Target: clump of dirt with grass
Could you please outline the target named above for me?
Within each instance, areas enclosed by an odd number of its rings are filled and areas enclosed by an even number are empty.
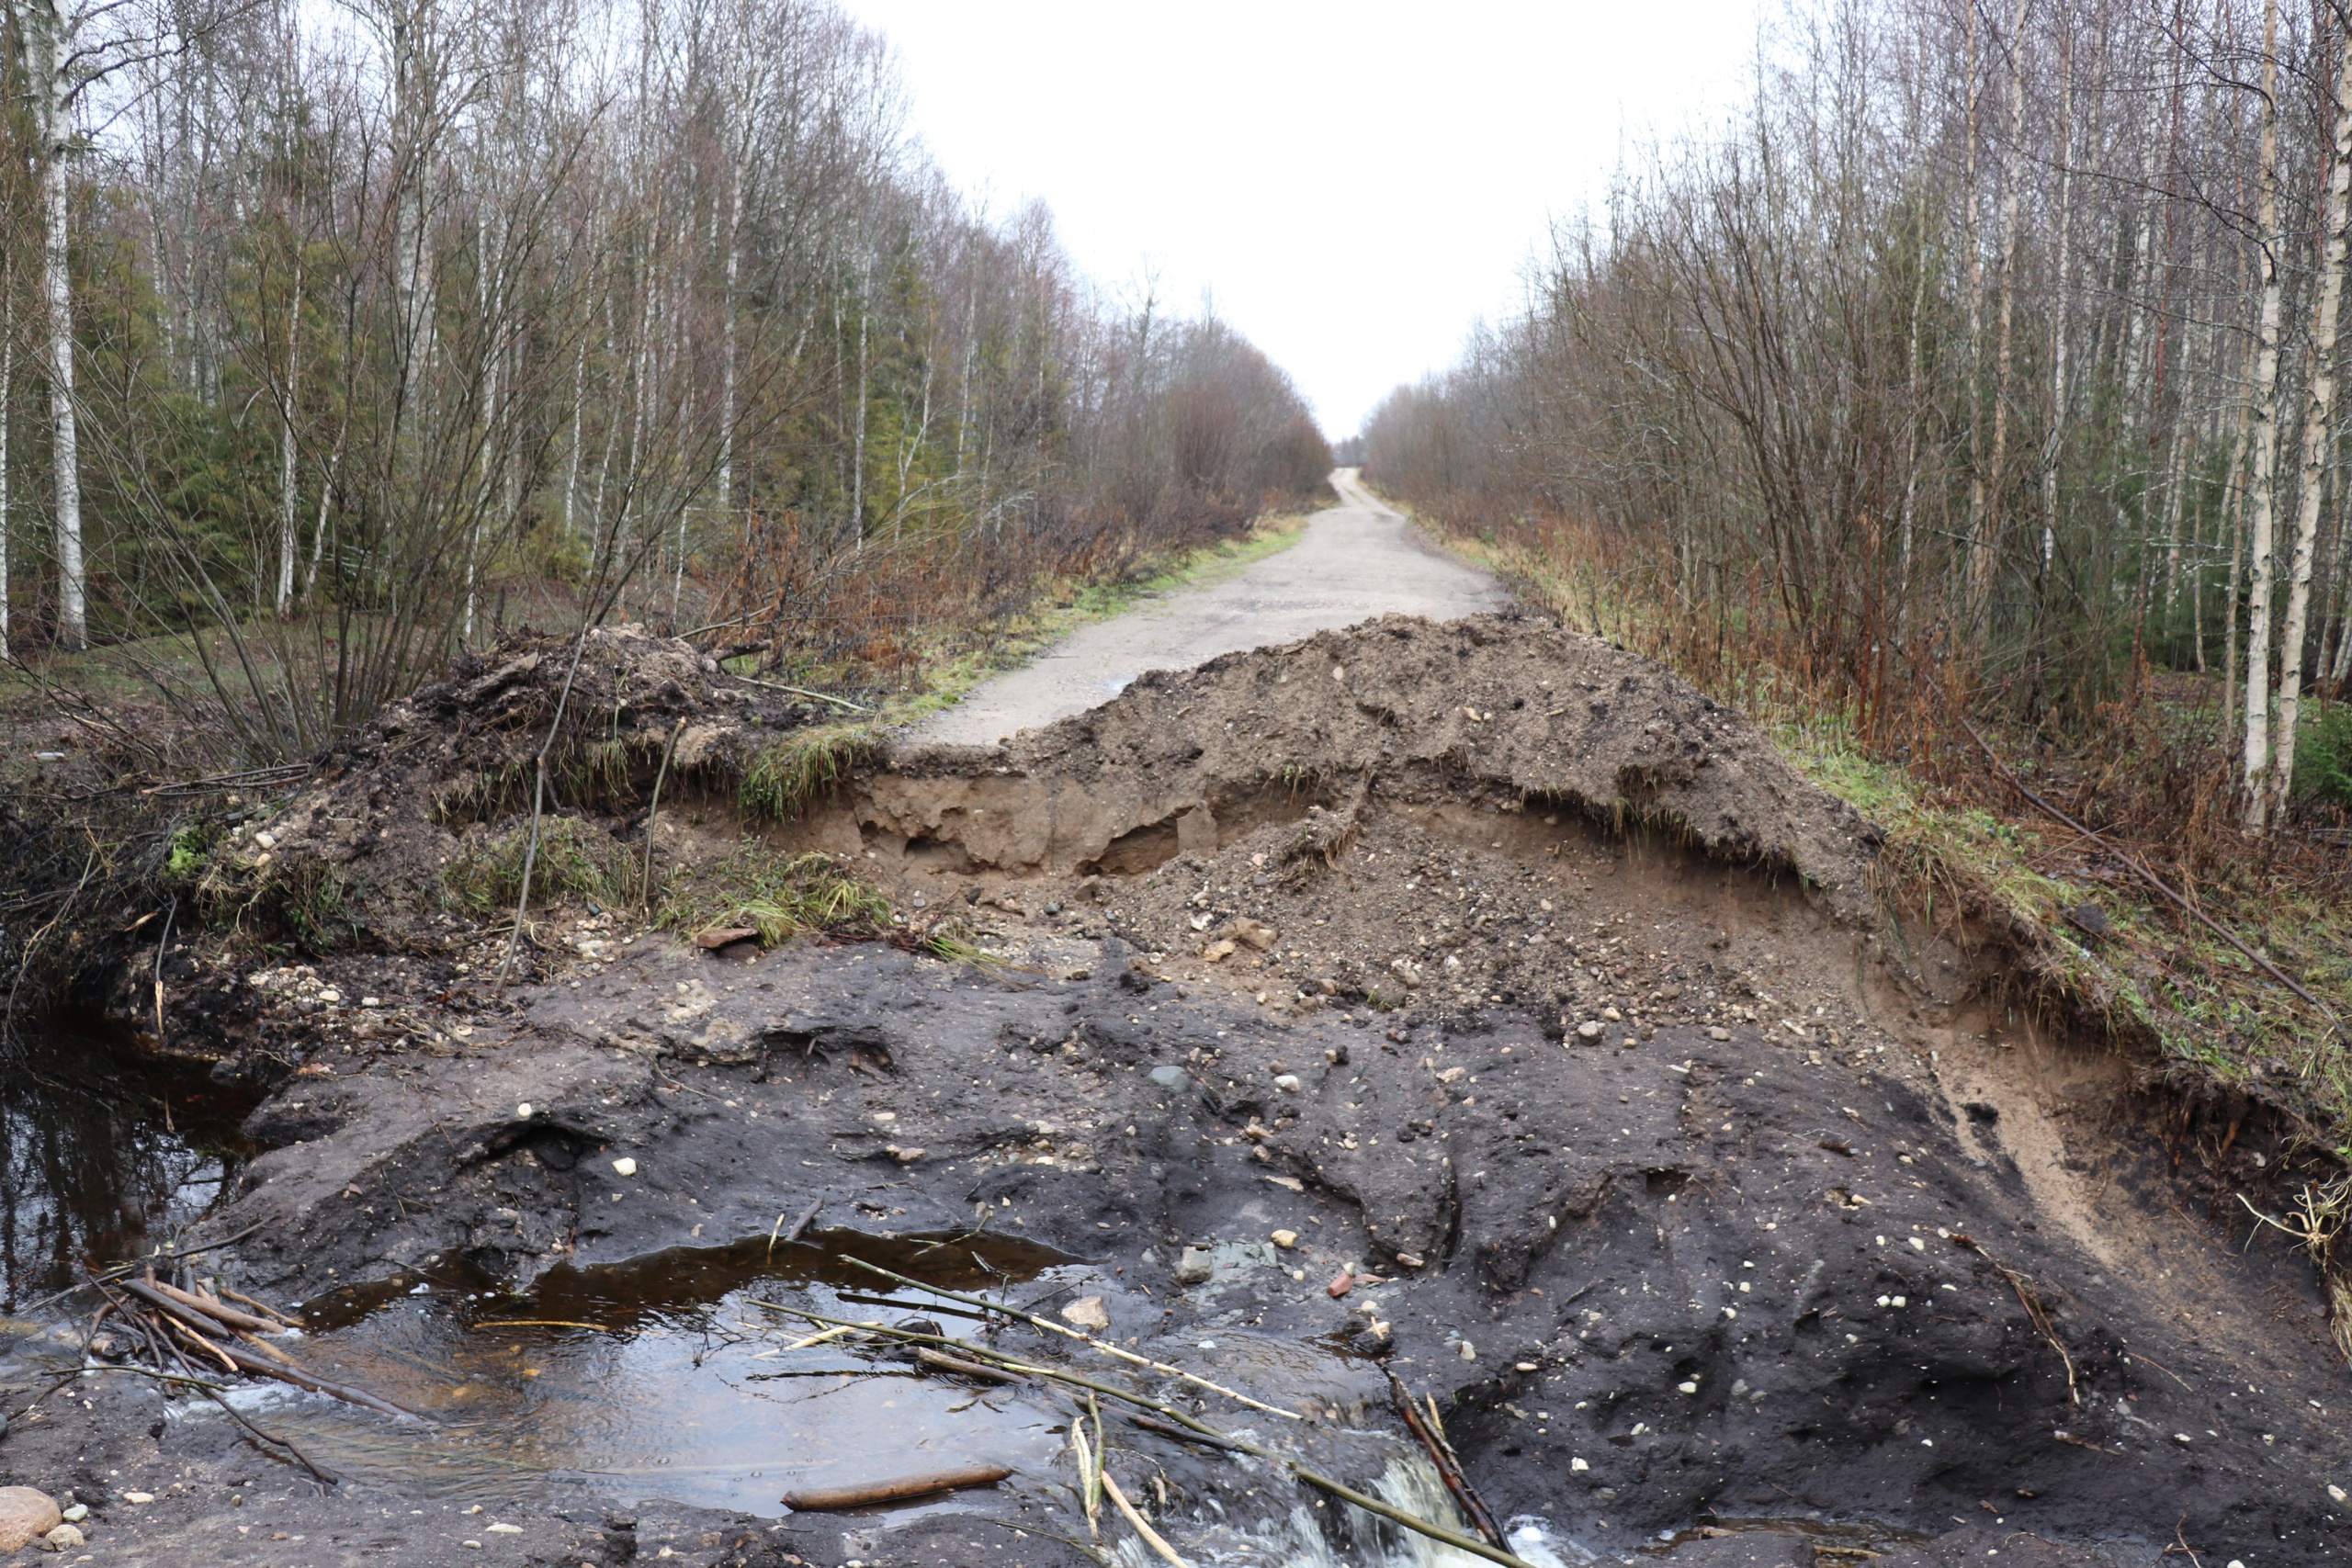
[[[788,874],[740,845],[740,825],[789,818],[867,749],[861,731],[834,725],[832,706],[729,671],[691,645],[627,626],[593,630],[582,638],[519,634],[380,713],[363,731],[328,754],[314,779],[273,816],[239,825],[208,849],[200,888],[208,913],[252,942],[292,942],[314,954],[356,949],[438,954],[476,942],[485,926],[511,927],[518,906],[529,906],[631,909],[678,930],[747,908],[873,912],[870,903],[797,887],[809,869]],[[700,824],[718,807],[716,831],[662,837],[662,817]],[[798,915],[776,913],[763,927],[801,929]]]

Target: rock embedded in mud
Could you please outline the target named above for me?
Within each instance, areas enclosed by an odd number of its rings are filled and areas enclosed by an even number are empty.
[[[1270,1238],[1277,1247],[1287,1250],[1296,1247],[1298,1240],[1297,1232],[1287,1229],[1276,1229],[1272,1232]]]
[[[611,1161],[611,1168],[616,1174],[625,1178],[636,1176],[638,1169],[638,1163],[632,1157],[623,1156]]]
[[[62,1521],[60,1507],[51,1496],[34,1488],[24,1486],[0,1487],[0,1554],[12,1553],[59,1527]]]
[[[1210,1248],[1188,1246],[1183,1249],[1175,1270],[1177,1280],[1182,1284],[1189,1286],[1206,1282],[1214,1274],[1213,1254]]]
[[[1064,1320],[1079,1327],[1096,1333],[1106,1332],[1110,1326],[1110,1320],[1103,1296],[1091,1295],[1072,1301],[1059,1310]]]

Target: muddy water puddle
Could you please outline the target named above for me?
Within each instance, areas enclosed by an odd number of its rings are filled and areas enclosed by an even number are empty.
[[[81,1264],[102,1265],[150,1249],[206,1212],[252,1150],[238,1130],[253,1103],[250,1097],[212,1085],[200,1067],[134,1057],[128,1037],[98,1022],[68,1016],[37,1021],[17,1050],[0,1049],[0,1317],[12,1314],[77,1280]]]
[[[843,1251],[945,1288],[982,1293],[1019,1283],[1018,1300],[1083,1275],[1086,1266],[1032,1242],[993,1235],[878,1238],[841,1230],[772,1247],[764,1237],[720,1247],[670,1250],[617,1266],[554,1269],[527,1292],[509,1292],[462,1267],[432,1268],[308,1303],[302,1359],[316,1371],[389,1398],[426,1418],[412,1427],[278,1385],[240,1390],[235,1400],[254,1421],[349,1479],[449,1500],[558,1504],[566,1494],[633,1504],[658,1499],[776,1517],[783,1492],[991,1461],[1042,1478],[1062,1444],[1067,1412],[1038,1393],[967,1385],[833,1343],[803,1344],[819,1330],[776,1307],[804,1307],[831,1317],[894,1324],[920,1314],[961,1336],[979,1325],[910,1292],[876,1296],[888,1285],[838,1260]]]

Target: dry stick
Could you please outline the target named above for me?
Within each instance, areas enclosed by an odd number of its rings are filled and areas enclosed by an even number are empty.
[[[2229,943],[2274,979],[2318,1010],[2341,1032],[2345,1025],[2335,1011],[2230,931],[2201,911],[2144,865],[2136,855],[2109,840],[2033,791],[2002,761],[1981,734],[1964,716],[1958,720],[1985,753],[1997,773],[2028,801],[2085,838],[2114,852],[2152,888]]]
[[[803,1308],[765,1302],[753,1303],[763,1308],[845,1330],[857,1329],[903,1342],[933,1345],[996,1362],[1010,1370],[1080,1387],[1156,1414],[1215,1440],[1219,1445],[1286,1468],[1295,1479],[1396,1525],[1508,1568],[1533,1568],[1525,1560],[1478,1539],[1419,1518],[1306,1468],[1284,1455],[1219,1432],[1174,1405],[1065,1371],[1028,1363],[959,1341],[872,1325],[854,1324]]]
[[[981,1463],[861,1484],[797,1490],[785,1494],[781,1501],[795,1512],[846,1510],[933,1495],[941,1492],[994,1484],[1012,1475],[1011,1468],[1000,1464]]]
[[[245,1313],[219,1302],[210,1302],[162,1281],[151,1280],[146,1282],[150,1288],[192,1309],[202,1313],[230,1328],[260,1333],[273,1332],[280,1325],[272,1321]]]
[[[222,1297],[243,1304],[267,1315],[287,1327],[300,1327],[300,1320],[263,1302],[225,1287],[220,1287],[219,1292]]]
[[[834,704],[854,712],[872,713],[875,709],[842,697],[748,676],[731,677],[755,685],[816,700]]]
[[[1108,1470],[1104,1468],[1101,1472],[1101,1480],[1105,1492],[1142,1539],[1164,1560],[1179,1568],[1190,1568],[1190,1564],[1159,1535],[1124,1494]]]
[[[1234,1400],[1251,1408],[1295,1421],[1302,1418],[1296,1413],[1271,1405],[1175,1367],[1143,1357],[1063,1325],[981,1298],[932,1285],[854,1258],[839,1255],[843,1261],[910,1287],[1026,1322],[1034,1326],[1065,1336],[1114,1357],[1180,1379]]]
[[[651,793],[646,831],[646,842],[640,890],[640,905],[650,908],[650,888],[654,850],[654,837],[661,793],[679,739],[687,722],[682,715],[676,721],[667,743]]]
[[[1019,1384],[1028,1381],[1021,1376],[994,1366],[965,1359],[928,1347],[917,1348],[917,1359],[922,1364],[956,1374],[998,1383]]]

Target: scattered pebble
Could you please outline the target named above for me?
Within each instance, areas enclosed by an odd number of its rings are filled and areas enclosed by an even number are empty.
[[[1344,1267],[1327,1287],[1327,1294],[1335,1300],[1343,1297],[1353,1288],[1354,1280],[1351,1269]]]
[[[623,1156],[614,1159],[611,1163],[611,1168],[616,1174],[625,1178],[636,1176],[638,1169],[638,1163],[633,1157]]]
[[[1473,1361],[1476,1359],[1476,1354],[1474,1345],[1465,1339],[1461,1342],[1458,1352],[1461,1359],[1465,1361]]]
[[[1108,1331],[1110,1320],[1103,1296],[1091,1295],[1072,1301],[1059,1310],[1064,1320],[1077,1326],[1097,1333]]]
[[[61,1523],[41,1538],[52,1551],[61,1551],[82,1547],[86,1544],[86,1539],[83,1531],[71,1523]]]
[[[1572,1458],[1570,1463],[1570,1469],[1572,1472],[1589,1472],[1589,1467],[1587,1461],[1581,1458]]]
[[[1271,1239],[1277,1247],[1286,1250],[1295,1247],[1299,1238],[1295,1230],[1279,1229],[1271,1232]]]
[[[517,1120],[528,1120],[533,1116],[535,1108],[531,1102],[525,1101],[518,1104],[516,1108],[515,1114]]]
[[[1284,1073],[1275,1076],[1272,1081],[1275,1087],[1283,1092],[1292,1093],[1299,1092],[1301,1086],[1301,1079],[1295,1074]]]
[[[120,1495],[124,1502],[134,1505],[144,1505],[155,1501],[153,1494],[139,1491],[126,1491]]]
[[[1728,1042],[1732,1037],[1729,1030],[1719,1026],[1711,1026],[1706,1032],[1712,1041],[1720,1042]]]
[[[1186,1247],[1182,1253],[1176,1269],[1176,1278],[1181,1285],[1194,1285],[1206,1282],[1214,1274],[1213,1256],[1209,1248],[1196,1247]]]

